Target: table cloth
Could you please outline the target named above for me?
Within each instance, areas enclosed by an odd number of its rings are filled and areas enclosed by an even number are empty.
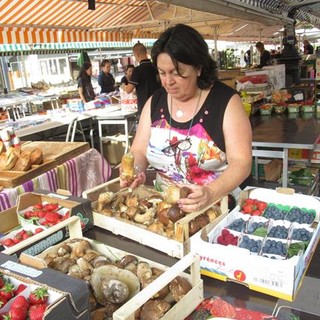
[[[84,153],[48,171],[41,175],[14,188],[9,188],[3,189],[0,193],[0,212],[16,205],[17,201],[19,195],[26,192],[32,192],[37,189],[44,189],[53,192],[55,192],[59,189],[69,190],[72,195],[80,197],[84,191],[107,181],[111,174],[111,166],[97,150],[92,148]]]

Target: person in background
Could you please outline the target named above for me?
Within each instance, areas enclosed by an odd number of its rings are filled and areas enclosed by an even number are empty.
[[[123,84],[127,85],[128,84],[130,79],[131,79],[132,73],[134,69],[134,65],[132,64],[128,64],[125,68],[125,74],[121,79],[121,85]]]
[[[267,66],[271,64],[271,56],[269,51],[265,50],[264,45],[262,42],[257,42],[256,44],[256,48],[260,55],[260,61],[258,65],[256,66],[259,68],[263,68],[261,67]]]
[[[244,53],[244,60],[246,64],[246,68],[247,67],[251,66],[252,62],[251,64],[251,51],[250,49],[248,50]]]
[[[92,64],[89,62],[84,62],[81,68],[77,79],[78,83],[78,91],[81,99],[83,103],[86,103],[95,99],[95,93],[91,82],[92,70]]]
[[[113,76],[110,72],[111,68],[111,64],[108,59],[103,59],[100,65],[101,70],[98,78],[98,82],[101,88],[100,94],[106,93],[109,93],[115,91],[115,80]]]
[[[210,55],[207,44],[199,32],[189,26],[180,23],[175,26],[167,29],[154,44],[151,53],[152,60],[159,70],[162,88],[156,91],[148,100],[142,111],[136,134],[130,151],[133,155],[136,174],[132,183],[121,176],[122,166],[120,170],[120,186],[134,188],[146,182],[146,169],[150,164],[157,172],[155,186],[157,190],[165,190],[170,183],[188,187],[191,191],[186,198],[178,200],[179,207],[186,212],[194,212],[207,206],[236,189],[251,173],[252,153],[252,139],[251,126],[237,91],[219,81],[217,64]]]
[[[304,55],[313,54],[314,52],[314,48],[306,38],[303,42],[304,46]]]
[[[158,78],[158,71],[150,60],[147,55],[147,49],[142,43],[138,43],[133,46],[133,53],[136,60],[140,64],[134,68],[131,78],[128,84],[122,86],[123,90],[127,93],[131,93],[136,88],[136,92],[138,101],[138,115],[140,115],[143,108],[145,104],[148,99],[153,93],[155,91],[161,87],[160,82]]]

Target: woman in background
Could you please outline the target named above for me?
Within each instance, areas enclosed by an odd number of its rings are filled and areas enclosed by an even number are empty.
[[[81,68],[77,79],[78,83],[78,91],[81,99],[83,103],[86,103],[95,99],[95,93],[91,82],[92,70],[92,64],[89,62],[84,62]]]
[[[134,69],[134,65],[132,64],[128,64],[125,68],[125,74],[121,79],[121,85],[123,84],[127,85],[129,82],[129,81],[131,78],[132,73]]]
[[[115,91],[115,80],[113,76],[110,72],[111,68],[111,64],[110,64],[109,60],[105,59],[101,62],[100,68],[101,66],[101,70],[98,78],[98,82],[101,88],[100,94],[106,93],[109,93]]]

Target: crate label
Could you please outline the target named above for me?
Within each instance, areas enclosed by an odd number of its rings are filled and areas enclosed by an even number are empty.
[[[21,273],[19,274],[24,274],[25,276],[36,277],[40,276],[43,272],[39,270],[11,261],[4,262],[1,266],[11,271]]]

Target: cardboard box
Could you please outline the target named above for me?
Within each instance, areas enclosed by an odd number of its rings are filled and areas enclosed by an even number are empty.
[[[74,320],[90,320],[89,289],[88,285],[85,281],[77,279],[51,269],[47,269],[39,270],[19,263],[16,258],[0,253],[0,270],[5,276],[10,278],[12,282],[18,281],[27,285],[27,287],[21,294],[27,297],[29,292],[35,288],[35,287],[44,286],[48,289],[49,295],[49,301],[50,305],[45,312],[44,320],[60,320],[63,313],[63,319]],[[6,311],[5,307],[0,310]]]
[[[90,201],[82,198],[70,195],[68,191],[64,190],[57,190],[58,193],[55,193],[45,190],[38,189],[33,192],[21,194],[18,199],[17,206],[18,213],[23,210],[26,210],[27,208],[36,204],[45,202],[50,203],[58,203],[59,207],[63,207],[70,210],[70,216],[77,216],[80,218],[83,231],[84,232],[88,230],[93,227],[93,219],[91,205]]]
[[[41,189],[36,189],[33,193],[39,194],[43,194],[47,196],[52,197],[53,201],[56,197],[57,198],[74,202],[78,204],[77,206],[72,208],[71,215],[72,216],[77,216],[79,217],[81,222],[82,232],[86,232],[87,231],[93,227],[93,216],[92,212],[91,203],[88,199],[84,199],[84,198],[71,195],[70,191],[58,189],[56,193]]]
[[[225,281],[234,281],[247,286],[253,290],[277,297],[286,300],[293,301],[302,282],[307,268],[311,260],[313,254],[318,244],[320,235],[320,226],[319,222],[320,210],[320,202],[315,198],[310,196],[294,193],[294,189],[282,189],[272,190],[260,188],[249,189],[241,192],[239,205],[233,211],[227,215],[220,217],[194,237],[191,242],[191,251],[200,254],[200,261],[201,273],[210,277]],[[288,259],[283,260],[266,258],[260,254],[250,254],[249,250],[230,245],[226,246],[216,243],[216,239],[223,229],[236,219],[239,215],[248,216],[240,213],[240,205],[249,197],[253,199],[258,199],[266,202],[291,206],[305,207],[316,211],[315,221],[313,225],[313,235],[305,252]],[[239,232],[238,236],[244,235]]]
[[[107,216],[97,212],[97,201],[100,193],[108,191],[116,192],[120,190],[119,182],[119,178],[117,178],[94,188],[83,193],[83,198],[89,198],[92,202],[94,225],[110,231],[115,234],[124,236],[130,239],[163,252],[173,257],[181,258],[185,255],[190,252],[190,240],[193,236],[189,237],[189,222],[191,221],[214,205],[214,203],[203,210],[187,214],[184,218],[179,220],[174,224],[175,238],[170,238],[148,230],[147,227],[142,224],[131,221],[124,218]],[[220,210],[217,206],[217,210],[225,213],[228,209],[228,200],[225,196],[220,203]]]
[[[37,254],[50,246],[60,242],[72,235],[75,237],[82,235],[81,228],[81,220],[75,216],[67,219],[54,226],[44,230],[43,232],[35,234],[31,237],[24,240],[10,247],[7,247],[1,244],[0,249],[1,252],[19,257],[22,252],[27,252]],[[28,228],[28,223],[21,224],[18,215],[18,211],[17,207],[13,207],[0,213],[0,217],[2,222],[0,225],[0,232],[2,235],[0,242],[4,239],[6,234],[19,228]],[[79,227],[80,231],[78,231],[77,226]]]
[[[136,294],[129,300],[120,307],[117,311],[113,313],[113,319],[116,320],[134,319],[134,313],[146,302],[176,277],[180,275],[181,276],[188,280],[192,287],[192,289],[178,302],[161,318],[162,320],[179,319],[183,319],[191,313],[203,299],[203,282],[200,277],[199,266],[199,256],[192,253],[190,253],[173,266],[169,268],[163,265],[141,257],[136,256],[139,262],[144,261],[148,263],[151,267],[155,267],[161,270],[165,271],[145,288]],[[82,238],[90,242],[92,249],[99,252],[114,261],[119,261],[123,257],[127,255],[133,255],[129,252],[126,252],[86,238]],[[54,246],[35,257],[30,256],[26,254],[21,255],[20,260],[24,263],[30,266],[35,266],[41,268],[47,266],[44,258],[47,253],[57,252],[58,246]],[[184,272],[185,270],[190,268],[190,274]]]

